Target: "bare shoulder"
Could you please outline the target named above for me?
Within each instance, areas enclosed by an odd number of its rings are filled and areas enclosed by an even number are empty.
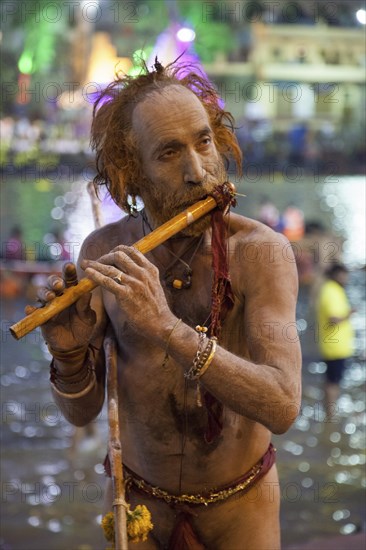
[[[256,220],[238,214],[230,213],[230,229],[231,235],[235,236],[235,240],[239,243],[250,243],[254,242],[259,245],[267,243],[277,243],[286,246],[290,246],[288,239],[283,235],[276,232],[264,224]]]
[[[273,285],[273,281],[276,279],[286,280],[289,285],[296,291],[298,282],[296,263],[291,244],[285,236],[272,230],[272,229],[260,222],[237,214],[231,214],[230,227],[230,231],[233,242],[233,252],[235,260],[235,267],[240,271],[245,270],[246,275],[245,280],[255,285],[259,284],[263,285],[267,280],[271,280]]]
[[[140,218],[133,218],[125,215],[122,219],[116,222],[108,224],[90,233],[83,243],[80,254],[80,257],[94,260],[109,252],[119,245],[123,244],[130,245],[134,244],[141,236],[141,222]]]

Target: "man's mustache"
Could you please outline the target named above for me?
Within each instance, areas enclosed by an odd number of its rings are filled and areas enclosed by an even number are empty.
[[[201,186],[201,188],[194,191],[187,193],[174,202],[175,203],[170,202],[170,208],[175,209],[182,211],[186,208],[192,205],[201,200],[207,198],[219,183],[214,184],[206,185]]]

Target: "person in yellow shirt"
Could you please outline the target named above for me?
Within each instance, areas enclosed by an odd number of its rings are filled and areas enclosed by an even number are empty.
[[[355,311],[350,304],[344,288],[348,282],[349,272],[345,265],[336,262],[326,272],[327,279],[320,290],[317,302],[317,318],[319,334],[319,348],[323,360],[327,365],[325,389],[325,399],[327,418],[330,419],[336,413],[336,404],[340,392],[339,385],[342,379],[346,365],[346,360],[353,355],[354,337],[354,330],[350,321],[351,314]]]

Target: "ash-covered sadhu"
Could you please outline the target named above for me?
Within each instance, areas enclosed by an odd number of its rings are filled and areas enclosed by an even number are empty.
[[[54,397],[70,423],[81,426],[93,420],[102,408],[105,394],[105,359],[102,345],[107,333],[113,330],[118,352],[118,387],[124,467],[129,505],[145,505],[150,511],[153,528],[135,548],[280,549],[279,514],[279,488],[271,435],[285,432],[296,418],[300,400],[300,351],[295,322],[297,275],[294,261],[290,263],[287,239],[258,222],[232,213],[210,213],[145,256],[129,246],[188,206],[214,192],[215,188],[227,180],[226,161],[232,157],[240,166],[241,154],[233,132],[233,118],[223,110],[213,86],[193,68],[165,67],[156,62],[154,69],[135,78],[124,77],[111,84],[96,104],[92,133],[98,168],[96,184],[106,185],[115,201],[131,214],[92,233],[84,242],[78,264],[78,275],[90,277],[99,286],[41,329],[53,355],[51,384]],[[40,295],[43,302],[54,298],[58,282],[54,277]],[[137,195],[145,205],[141,212],[135,209]],[[106,499],[111,499],[111,490],[107,486]]]

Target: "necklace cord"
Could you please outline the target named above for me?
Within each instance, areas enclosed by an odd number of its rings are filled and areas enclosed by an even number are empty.
[[[167,282],[169,275],[172,281],[168,281],[170,287],[175,278],[175,276],[171,277],[170,270],[179,262],[185,267],[186,273],[185,272],[186,279],[183,288],[189,288],[191,284],[190,278],[192,273],[191,265],[202,243],[204,237],[204,233],[199,237],[197,245],[194,238],[185,248],[184,244],[178,254],[175,254],[169,247],[164,244],[160,245],[164,247],[167,252],[174,257],[173,261],[167,266],[164,266],[161,261],[155,258],[157,262],[161,267],[164,271],[164,278]],[[144,237],[147,235],[146,226],[152,231],[152,229],[147,219],[145,211],[141,211],[142,222],[142,226]],[[181,258],[196,244],[193,252],[191,256],[187,262]]]

